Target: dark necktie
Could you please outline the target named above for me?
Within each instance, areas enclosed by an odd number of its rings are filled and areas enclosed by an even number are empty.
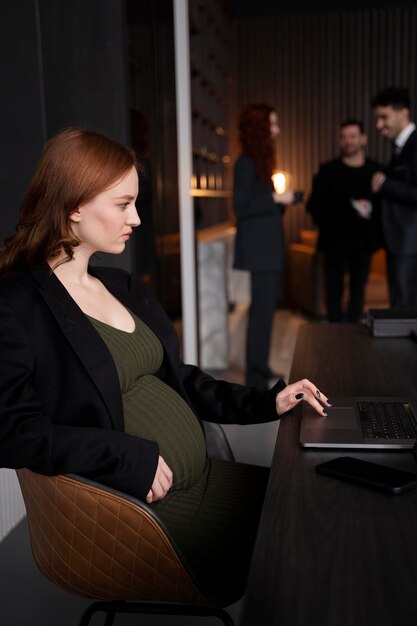
[[[400,153],[401,152],[401,148],[393,140],[391,147],[391,155],[392,159],[396,158]]]

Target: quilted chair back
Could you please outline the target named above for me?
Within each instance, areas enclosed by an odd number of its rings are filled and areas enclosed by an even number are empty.
[[[26,507],[33,556],[40,571],[53,582],[65,590],[78,595],[101,600],[132,600],[182,603],[211,607],[215,607],[199,589],[191,574],[175,549],[167,533],[148,506],[135,499],[79,477],[62,475],[50,477],[34,473],[26,469],[18,469],[17,473]]]

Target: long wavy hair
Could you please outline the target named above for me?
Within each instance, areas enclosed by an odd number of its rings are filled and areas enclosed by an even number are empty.
[[[0,251],[0,277],[15,269],[29,269],[42,261],[56,258],[65,252],[64,262],[73,258],[74,250],[80,243],[71,230],[70,216],[80,206],[88,202],[122,178],[133,167],[137,167],[134,151],[100,134],[81,128],[67,128],[50,139],[45,146],[33,178],[22,202],[15,234],[6,238],[3,246]]]
[[[239,140],[242,152],[248,156],[253,160],[256,171],[261,180],[270,181],[275,167],[275,156],[274,141],[271,136],[270,127],[270,114],[276,110],[264,103],[253,103],[245,106],[240,112],[238,121],[239,135]]]

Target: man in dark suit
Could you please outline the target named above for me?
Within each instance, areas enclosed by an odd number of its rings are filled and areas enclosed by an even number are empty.
[[[372,190],[380,196],[382,228],[387,252],[389,292],[391,308],[417,308],[417,133],[415,124],[410,121],[410,100],[408,90],[403,88],[386,88],[373,98],[371,103],[375,113],[376,127],[384,137],[392,142],[392,158],[385,172],[375,172],[372,181]]]
[[[312,191],[305,208],[311,215],[319,229],[318,250],[323,254],[327,317],[330,322],[341,322],[343,318],[343,294],[345,273],[349,272],[349,301],[347,313],[347,321],[355,323],[359,322],[363,316],[363,306],[372,253],[378,247],[376,241],[376,219],[370,202],[371,194],[371,180],[374,173],[380,169],[380,165],[366,156],[365,151],[367,139],[362,122],[355,119],[349,119],[342,122],[339,127],[339,135],[340,157],[320,164],[320,169],[313,179]]]

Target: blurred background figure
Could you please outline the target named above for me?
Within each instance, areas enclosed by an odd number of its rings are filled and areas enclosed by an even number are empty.
[[[312,216],[314,223],[319,227],[318,250],[323,253],[327,317],[330,322],[340,322],[344,320],[343,304],[344,276],[347,271],[349,275],[349,301],[346,316],[347,321],[357,323],[363,315],[364,297],[372,253],[379,247],[378,226],[378,217],[370,202],[372,175],[381,167],[377,162],[366,157],[365,150],[367,139],[362,122],[354,119],[350,119],[341,123],[339,129],[340,156],[321,165],[313,180],[312,192],[305,208]]]
[[[392,308],[417,308],[417,134],[415,124],[410,121],[410,97],[407,89],[391,87],[383,90],[372,100],[376,123],[376,127],[385,138],[392,142],[392,158],[385,172],[380,171],[375,174],[372,180],[373,191],[379,194],[382,226],[387,254],[388,280],[390,303]]]
[[[284,260],[284,239],[282,219],[286,206],[294,202],[294,193],[291,189],[280,194],[275,191],[272,181],[272,177],[275,165],[275,141],[280,132],[277,113],[270,105],[262,103],[253,103],[246,106],[240,113],[238,123],[240,148],[241,152],[234,166],[233,203],[237,221],[237,229],[235,243],[234,268],[249,271],[251,278],[251,300],[248,323],[246,349],[246,385],[267,388],[269,380],[279,375],[272,372],[268,364],[272,323],[280,286],[280,278]]]

